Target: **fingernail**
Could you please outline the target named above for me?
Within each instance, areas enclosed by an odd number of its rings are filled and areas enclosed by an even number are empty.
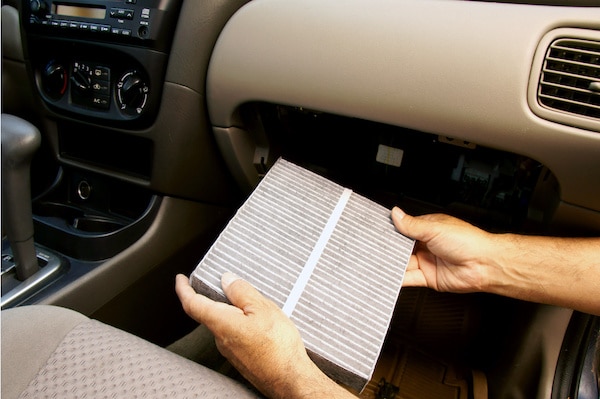
[[[231,272],[225,272],[222,276],[221,281],[221,285],[224,290],[234,282],[238,280],[241,280],[242,278],[235,274]]]
[[[398,207],[394,207],[392,210],[392,212],[397,218],[402,219],[406,215],[404,211]]]

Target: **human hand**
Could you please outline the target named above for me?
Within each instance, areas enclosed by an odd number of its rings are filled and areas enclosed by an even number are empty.
[[[418,241],[406,271],[404,281],[404,286],[428,287],[443,292],[455,292],[460,293],[485,291],[488,285],[489,267],[495,265],[497,246],[492,235],[462,220],[444,214],[433,214],[414,217],[406,214],[400,209],[396,207],[392,210],[392,219],[394,224],[399,232]]]
[[[523,300],[570,308],[591,314],[600,315],[600,270],[598,259],[600,251],[600,237],[574,238],[549,237],[512,234],[494,234],[486,232],[462,220],[446,215],[434,214],[415,217],[407,215],[397,207],[392,210],[392,219],[398,231],[419,241],[411,258],[404,279],[404,285],[426,287],[449,292],[486,292]]]
[[[324,395],[332,398],[353,397],[322,373],[308,356],[299,333],[292,321],[271,301],[267,299],[248,283],[231,273],[225,273],[221,279],[222,288],[232,305],[215,301],[196,293],[190,285],[187,277],[179,274],[176,279],[176,291],[186,313],[195,320],[205,325],[215,336],[216,343],[219,350],[245,378],[264,394],[272,398],[297,398]]]

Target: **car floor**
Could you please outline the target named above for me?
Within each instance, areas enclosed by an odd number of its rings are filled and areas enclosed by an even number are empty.
[[[474,361],[471,351],[479,330],[483,303],[476,296],[466,295],[441,294],[427,289],[405,288],[401,292],[389,333],[371,380],[359,397],[365,399],[379,398],[460,399],[487,399],[487,381],[484,373],[473,368]]]
[[[469,366],[470,359],[469,346],[474,342],[480,320],[481,302],[475,301],[473,297],[468,295],[447,295],[424,289],[407,288],[403,289],[397,305],[388,336],[371,380],[358,397],[365,399],[384,398],[487,399],[487,381],[484,373]],[[237,379],[241,378],[237,372],[218,352],[212,335],[203,325],[198,327],[166,348],[171,351]]]

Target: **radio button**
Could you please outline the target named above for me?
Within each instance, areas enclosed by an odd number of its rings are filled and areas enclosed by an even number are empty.
[[[100,25],[99,27],[99,31],[102,33],[110,33],[111,31],[111,26],[109,25]]]
[[[79,29],[85,31],[89,31],[90,29],[90,24],[86,23],[80,23],[79,25]]]
[[[109,14],[111,18],[124,19],[132,20],[134,17],[134,10],[130,9],[116,8],[111,8]]]
[[[94,24],[89,24],[89,30],[92,32],[100,32],[100,25]]]

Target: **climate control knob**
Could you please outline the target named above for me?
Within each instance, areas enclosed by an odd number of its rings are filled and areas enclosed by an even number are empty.
[[[47,96],[54,100],[60,99],[66,92],[67,88],[68,76],[66,68],[61,64],[53,61],[48,63],[41,73],[41,85],[44,92]]]
[[[76,69],[73,73],[70,79],[73,88],[78,91],[82,95],[90,94],[89,93],[92,86],[91,76],[90,76],[89,72],[81,69]]]
[[[147,104],[149,92],[149,86],[140,74],[136,71],[129,71],[120,78],[117,83],[117,100],[120,110],[124,113],[130,115],[140,115],[144,110]]]

